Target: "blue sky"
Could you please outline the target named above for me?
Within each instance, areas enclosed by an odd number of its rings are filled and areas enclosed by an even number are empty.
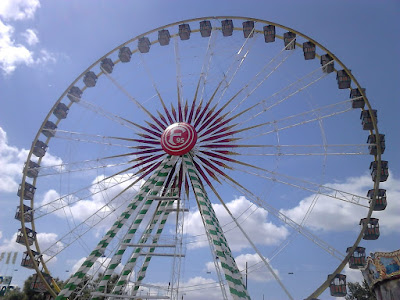
[[[361,242],[368,252],[391,251],[399,248],[399,205],[395,204],[400,195],[399,184],[399,162],[398,115],[400,107],[397,97],[400,91],[398,50],[400,45],[397,33],[400,5],[394,1],[279,1],[274,2],[254,1],[111,1],[22,1],[3,1],[0,5],[0,134],[0,165],[2,169],[0,190],[3,207],[0,213],[0,251],[20,251],[20,247],[11,241],[20,224],[13,219],[17,202],[16,190],[20,181],[23,164],[33,139],[52,106],[73,80],[101,56],[131,38],[154,28],[185,19],[212,16],[247,16],[275,22],[295,29],[313,38],[331,51],[350,69],[361,85],[367,89],[367,95],[373,107],[378,110],[379,132],[386,134],[386,151],[382,157],[389,161],[390,177],[385,187],[388,191],[388,208],[383,212],[375,213],[381,221],[381,235],[378,241]],[[251,162],[275,169],[280,173],[326,184],[331,187],[364,196],[372,184],[368,174],[370,156],[328,157],[325,177],[321,177],[323,160],[315,157],[298,160],[286,157],[269,163],[258,157],[250,157]],[[336,261],[302,237],[298,237],[272,261],[272,265],[296,299],[305,297],[334,269]],[[307,225],[309,230],[343,252],[351,241],[355,239],[360,210],[351,206],[319,201]],[[287,239],[291,230],[260,208],[246,218],[250,202],[237,191],[224,185],[219,191],[234,214],[245,219],[243,226],[253,233],[252,238],[268,258],[280,243]],[[207,246],[199,235],[203,233],[199,228],[200,220],[192,203],[187,219],[189,240],[195,241],[187,246],[188,252],[182,281],[187,285],[196,285],[216,280]],[[257,195],[269,195],[274,205],[293,219],[297,218],[312,201],[312,194],[266,182],[259,177],[252,183],[242,172],[234,178],[253,187]],[[362,131],[359,122],[359,111],[354,111],[344,119],[334,118],[323,121],[328,144],[342,143],[365,143],[367,133]],[[45,164],[50,165],[91,158],[106,153],[106,149],[57,138],[50,147]],[[115,134],[109,121],[72,107],[65,130],[106,135]],[[80,186],[80,178],[73,175],[54,176],[40,182],[37,201],[49,201]],[[250,295],[255,299],[286,299],[284,294],[265,270],[250,273],[249,282]],[[305,103],[319,107],[318,99],[333,97],[332,104],[348,98],[348,91],[337,91],[335,79],[332,75],[315,87],[308,88]],[[116,74],[116,78],[151,109],[154,91],[148,78],[139,74],[144,74],[143,62],[136,62],[138,68],[136,82],[143,89],[128,85],[127,70]],[[55,214],[39,224],[44,244],[55,242],[68,230],[66,221],[58,223],[63,217]],[[248,261],[250,265],[257,261],[254,252],[236,230],[227,236],[240,268]],[[296,63],[293,55],[273,80],[276,90],[305,75],[305,63]],[[158,63],[168,69],[173,49],[172,44],[160,56],[147,62],[161,90],[168,94],[169,87],[160,83],[165,75],[165,82],[174,82],[173,72],[156,72]],[[75,253],[64,251],[51,266],[55,276],[65,277],[86,253],[78,247]],[[314,136],[320,128],[304,126],[298,131],[281,131],[281,144],[302,144],[303,135]],[[196,83],[184,66],[199,48],[184,43],[181,47],[183,82],[188,91]],[[104,200],[93,196],[71,211],[78,221],[85,217],[84,211]],[[95,98],[102,93],[109,99],[117,99],[115,87],[106,82],[96,93],[88,90],[88,98]],[[276,120],[300,111],[289,105],[272,111],[268,118]],[[154,268],[148,282],[168,283],[170,274]],[[18,266],[14,274],[15,282],[20,284],[30,272]],[[99,239],[107,224],[93,232],[87,240],[89,245]],[[90,183],[113,170],[102,173],[84,174],[86,182]],[[238,81],[254,75],[255,69],[244,67]],[[217,203],[215,208],[224,225],[229,219]],[[216,47],[216,61],[228,54],[223,49]],[[126,103],[115,108],[122,116],[129,107]],[[250,52],[262,58],[262,49],[256,45]],[[202,299],[196,291],[185,295],[189,299]],[[361,277],[356,272],[347,271],[348,277],[357,280]],[[10,274],[12,270],[1,262],[1,271]],[[112,110],[113,102],[107,101],[102,108]],[[210,297],[219,291],[210,289]],[[134,118],[143,120],[143,116],[139,113]],[[119,134],[123,136],[127,132],[125,127]],[[278,54],[266,53],[265,58]],[[320,299],[330,299],[326,293]],[[234,81],[233,88],[241,82]]]

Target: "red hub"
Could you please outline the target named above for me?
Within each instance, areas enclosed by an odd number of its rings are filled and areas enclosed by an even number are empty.
[[[163,133],[161,137],[161,145],[165,152],[171,155],[179,156],[189,152],[193,148],[197,141],[197,133],[192,125],[185,123],[181,122],[179,123],[175,123],[167,127]]]

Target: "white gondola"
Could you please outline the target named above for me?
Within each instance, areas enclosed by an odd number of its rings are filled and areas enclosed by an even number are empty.
[[[363,227],[366,222],[367,226],[364,232],[363,239],[366,240],[374,240],[378,239],[380,234],[379,227],[379,219],[374,218],[370,218],[369,222],[367,224],[367,219],[368,218],[365,218],[361,219],[359,224]]]
[[[27,172],[27,176],[30,178],[36,178],[38,176],[39,172],[40,165],[35,162],[31,161],[29,161]],[[25,164],[26,166],[26,163]]]
[[[109,58],[104,58],[101,62],[100,66],[102,70],[109,74],[111,74],[113,70],[114,65],[113,61]]]
[[[385,209],[387,205],[386,192],[386,190],[384,189],[378,189],[378,192],[376,196],[376,200],[375,205],[373,210],[376,211],[381,211]],[[367,196],[367,197],[371,199],[370,203],[375,197],[375,191],[376,190],[372,189],[368,191]]]
[[[334,64],[333,59],[329,54],[325,54],[321,56],[320,61],[322,68],[323,72],[328,73],[330,73],[334,71]]]
[[[373,130],[373,124],[370,112],[369,110],[365,110],[361,112],[360,119],[362,120],[362,124],[363,130]],[[375,118],[376,122],[378,122],[377,114],[377,110],[372,110],[372,113]]]
[[[309,41],[303,43],[303,52],[305,60],[310,60],[315,58],[316,54],[316,48],[315,44]]]
[[[26,232],[27,236],[28,244],[29,246],[33,245],[34,242],[36,238],[36,232],[31,229],[25,227]],[[22,228],[18,230],[16,242],[23,245],[27,246],[25,242],[24,233],[23,235]]]
[[[17,207],[17,210],[15,215],[15,219],[21,221],[22,219],[22,215],[24,216],[24,222],[26,222],[28,223],[32,221],[33,217],[33,213],[32,208],[26,205],[23,205],[23,214],[22,211],[22,210],[20,206]]]
[[[56,107],[53,112],[54,115],[59,119],[65,119],[67,117],[69,109],[65,104],[60,102]]]
[[[200,32],[202,37],[210,37],[211,35],[212,28],[211,23],[209,20],[205,20],[200,22]]]
[[[126,63],[130,61],[131,59],[132,53],[128,46],[127,48],[126,46],[120,49],[119,52],[118,56],[121,62]]]
[[[55,136],[56,128],[57,130],[57,125],[50,121],[46,121],[46,122],[42,130],[42,134],[49,138],[49,137],[53,137]]]
[[[80,88],[76,86],[73,86],[68,92],[67,97],[71,100],[69,101],[75,102],[79,102],[81,99],[82,92]],[[89,72],[85,75],[84,81],[87,86],[85,80],[88,81],[88,79],[85,79],[87,76],[87,75]],[[97,80],[97,76],[92,72],[95,77],[95,80]]]
[[[350,88],[351,84],[351,79],[350,77],[345,70],[339,70],[337,73],[336,80],[337,78],[338,88],[341,89],[345,89]]]
[[[254,21],[246,21],[242,23],[243,29],[244,38],[252,38],[254,35]]]
[[[164,29],[159,31],[158,32],[158,40],[160,45],[163,46],[168,45],[170,41],[170,34],[168,30]]]
[[[358,88],[354,88],[356,89],[351,89],[350,96],[351,99],[355,99],[353,100],[352,101],[352,108],[364,108],[365,104],[364,98],[360,97],[362,96],[361,93]],[[366,92],[365,88],[362,88],[363,93],[366,94]]]
[[[380,178],[380,182],[382,182],[386,181],[389,175],[388,170],[388,161],[383,161],[382,159],[381,163]],[[372,163],[371,161],[370,167],[369,167],[372,179],[375,182],[377,178],[378,172],[378,163],[377,161],[373,161]]]
[[[268,43],[273,42],[275,41],[276,31],[275,26],[273,25],[267,25],[263,27],[264,37],[265,42]]]
[[[149,38],[147,37],[140,37],[138,41],[138,46],[139,52],[144,53],[148,53],[150,49],[151,44]]]
[[[374,134],[372,134],[368,136],[367,143],[370,144],[368,147],[371,155],[377,155],[378,149],[377,151],[376,139],[376,135]],[[379,142],[381,150],[381,154],[383,154],[385,150],[386,146],[385,141],[385,134],[379,134]]]
[[[38,157],[43,157],[45,155],[48,145],[43,142],[39,140],[37,140],[33,148],[33,154]]]
[[[97,79],[97,78],[96,74],[92,71],[88,71],[84,76],[83,80],[84,84],[88,87],[94,87],[96,85]]]
[[[40,263],[40,253],[32,250],[31,251],[34,257],[32,260],[27,251],[25,251],[21,262],[21,266],[22,266],[29,269],[34,269],[34,263],[35,261],[38,266]]]
[[[189,24],[180,24],[179,27],[179,35],[181,40],[189,40],[191,32],[191,30]]]
[[[366,264],[366,257],[365,248],[363,247],[357,247],[349,259],[349,268],[354,269],[358,269],[364,267]],[[350,251],[351,247],[348,247],[346,251],[347,254]]]
[[[291,50],[295,49],[296,43],[296,34],[291,32],[288,32],[284,33],[284,41],[285,49],[287,50]]]
[[[32,200],[34,196],[36,188],[31,184],[27,182],[25,182],[24,186],[23,199],[26,200]],[[22,184],[20,184],[17,193],[18,197],[21,197],[22,191]]]
[[[346,275],[342,274],[337,274],[331,282],[329,288],[330,286],[330,292],[331,296],[336,297],[342,297],[346,296],[347,292],[346,285]]]
[[[222,21],[221,22],[222,28],[222,32],[224,37],[231,36],[233,32],[233,21],[231,20],[224,20]]]

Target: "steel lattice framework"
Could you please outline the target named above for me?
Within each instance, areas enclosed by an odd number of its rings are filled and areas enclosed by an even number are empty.
[[[234,299],[251,299],[210,199],[216,197],[281,287],[289,299],[293,298],[270,264],[226,205],[219,189],[222,185],[231,186],[294,231],[302,235],[338,260],[340,264],[308,298],[317,298],[342,270],[360,243],[374,210],[380,184],[387,171],[381,157],[384,150],[383,138],[378,130],[376,112],[372,108],[363,89],[347,67],[330,51],[313,39],[291,28],[272,22],[251,18],[223,16],[219,17],[190,19],[163,26],[134,37],[101,57],[76,78],[56,102],[46,117],[34,140],[23,171],[23,177],[19,192],[20,243],[25,244],[31,267],[55,299],[74,299],[87,286],[91,271],[99,260],[104,268],[91,299],[126,297],[136,299],[153,257],[159,254],[156,249],[174,247],[174,253],[168,255],[174,257],[172,283],[168,291],[170,298],[178,299],[184,225],[185,198],[193,196],[202,220],[213,257],[222,297],[227,300],[227,290]],[[278,171],[254,160],[264,161],[269,157],[323,157],[326,163],[327,157],[349,157],[373,154],[376,173],[373,179],[373,197],[367,197]],[[305,225],[319,196],[365,209],[365,221],[354,243],[345,254],[311,232]],[[375,141],[366,144],[358,142],[330,144],[326,142],[325,131],[321,129],[323,143],[283,144],[279,142],[281,132],[316,124],[320,129],[323,121],[348,114],[355,108],[361,108],[364,130],[368,130]],[[310,193],[316,196],[302,222],[297,222],[277,209],[232,174],[252,177]],[[61,290],[53,279],[46,279],[46,274],[51,274],[47,263],[78,241],[84,243],[84,236],[110,216],[116,218],[112,225]],[[36,222],[59,213],[72,214],[72,207],[90,198],[99,197],[115,187],[122,187],[118,193],[106,201],[85,219],[67,223],[71,229],[46,249],[42,249],[37,238],[30,236],[30,232],[36,233]],[[347,89],[359,92],[348,99],[322,102],[318,107],[276,116],[274,120],[262,118],[266,114],[286,104],[288,100],[324,81],[331,72],[336,73],[340,89],[341,80],[348,82]],[[38,179],[95,171],[112,170],[94,183],[69,190],[46,202],[33,202]],[[296,47],[302,49],[307,60],[309,46],[314,50],[313,58],[322,59],[320,65],[268,95],[258,94],[278,70],[291,60]],[[88,159],[77,159],[50,166],[43,163],[47,146],[52,139],[107,149],[112,147],[118,151]],[[176,85],[173,100],[167,100],[150,62],[146,62],[145,55],[158,44],[173,49],[175,72],[172,82]],[[75,107],[118,126],[130,134],[108,134],[108,128],[104,127],[105,135],[57,128]],[[91,100],[90,90],[100,79],[106,81],[107,88],[117,91],[134,106],[139,118],[129,118],[120,113],[113,113],[112,107]],[[138,58],[134,61],[150,81],[152,106],[134,96],[132,90],[115,71],[132,58]],[[264,37],[266,44],[280,38],[285,42],[280,51],[265,63],[260,63],[254,75],[241,77],[241,72],[247,73],[246,65],[258,36]],[[183,65],[187,49],[184,43],[195,33],[207,41],[199,73],[194,76]],[[245,34],[238,48],[231,52],[217,43],[241,31]],[[167,222],[175,222],[175,235],[173,243],[161,243]],[[222,70],[216,55],[217,51],[231,60]],[[277,136],[278,144],[259,142],[272,134]],[[239,87],[235,77],[240,76],[242,83]],[[233,26],[233,22],[243,22],[241,27]],[[190,82],[190,95],[184,87]],[[136,281],[130,280],[135,269]],[[116,282],[110,282],[116,273]],[[336,71],[334,64],[342,69]],[[280,36],[278,29],[285,33]]]

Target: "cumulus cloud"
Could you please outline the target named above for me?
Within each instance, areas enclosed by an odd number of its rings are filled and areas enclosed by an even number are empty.
[[[15,39],[15,27],[11,23],[33,18],[36,11],[40,6],[39,0],[2,0],[0,4],[0,67],[4,74],[8,75],[14,72],[19,65],[31,66],[51,62],[55,62],[55,56],[44,48],[36,52],[31,48],[27,48],[34,46],[39,43],[38,35],[36,30],[31,28],[27,29],[21,34],[25,39],[28,46],[18,43]]]
[[[39,0],[2,0],[0,3],[0,16],[7,20],[20,20],[29,19],[33,18],[36,11],[40,6]]]
[[[125,203],[130,202],[136,194],[143,181],[140,181],[120,195],[119,194],[129,186],[130,186],[135,179],[131,174],[124,174],[105,179],[105,175],[97,176],[92,182],[92,184],[88,190],[88,196],[80,200],[76,195],[65,195],[61,196],[56,190],[50,190],[45,193],[43,199],[37,207],[44,212],[53,211],[53,215],[62,218],[71,218],[80,222],[86,220],[85,223],[95,222],[102,218],[101,224],[96,228],[99,230],[104,227],[109,228],[115,220],[114,218],[103,219],[112,213],[116,218],[122,211],[126,207]],[[62,208],[69,205],[68,216],[66,216],[65,212]]]
[[[241,224],[243,228],[255,244],[264,245],[277,245],[288,236],[289,231],[283,226],[279,226],[267,221],[268,212],[262,208],[258,208],[244,197],[240,197],[226,204],[231,212],[238,220]],[[250,246],[246,239],[233,221],[222,205],[223,204],[212,204],[221,225],[226,225],[223,229],[230,246],[233,251],[239,251]],[[204,247],[209,245],[204,233],[205,234],[199,211],[191,211],[185,219],[187,234],[194,236],[196,242],[189,244],[190,248]]]
[[[11,74],[16,68],[19,64],[32,65],[34,62],[33,53],[24,46],[15,42],[12,37],[14,33],[14,27],[10,25],[3,23],[0,19],[0,67],[4,72],[6,74]]]
[[[338,231],[359,230],[359,220],[367,215],[367,209],[347,202],[338,201],[329,197],[319,196],[318,201],[314,208],[310,217],[307,222],[307,226],[314,230],[333,231]],[[384,211],[374,212],[373,217],[380,219],[381,234],[387,234],[395,232],[400,232],[400,206],[394,203],[400,196],[400,180],[395,178],[392,173],[388,180],[380,185],[380,187],[387,190],[387,197],[388,205]],[[347,178],[341,183],[327,184],[325,185],[339,190],[348,192],[357,195],[365,196],[369,189],[373,189],[373,183],[369,175],[363,175],[363,176]],[[300,222],[310,206],[315,194],[300,201],[297,206],[287,210],[280,211],[295,221]]]
[[[16,192],[21,179],[23,167],[27,157],[29,151],[25,149],[19,149],[16,147],[8,144],[7,134],[0,126],[0,164],[2,171],[0,174],[0,192]],[[42,164],[45,166],[54,166],[62,164],[62,160],[58,157],[54,156],[47,152],[44,158],[43,157]]]

